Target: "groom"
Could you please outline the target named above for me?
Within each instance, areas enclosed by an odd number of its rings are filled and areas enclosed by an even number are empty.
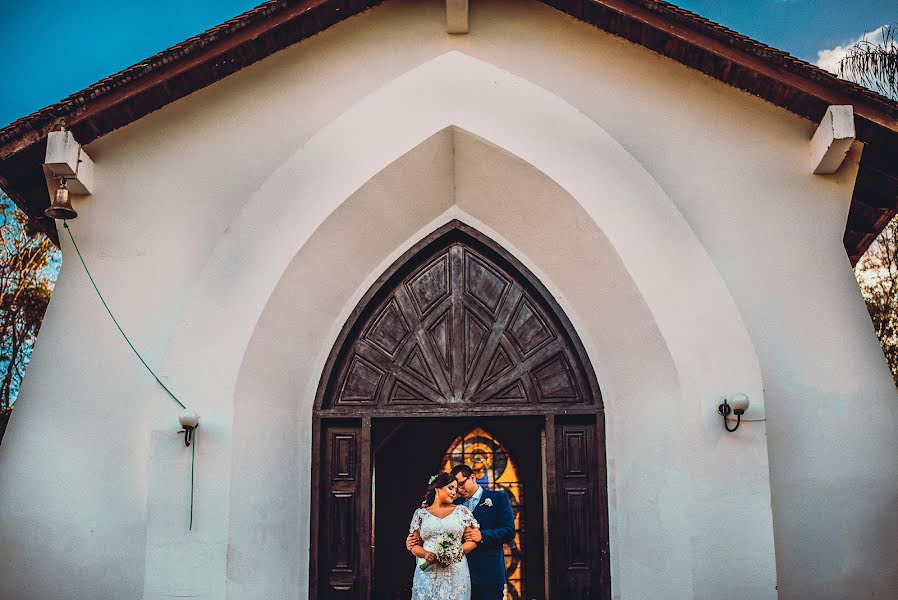
[[[490,491],[483,488],[477,483],[472,469],[466,465],[456,465],[450,472],[457,480],[459,497],[454,503],[463,504],[472,510],[474,516],[481,528],[465,535],[465,540],[477,542],[478,546],[467,555],[472,585],[472,600],[502,600],[506,581],[504,551],[504,544],[511,542],[515,534],[514,516],[508,495],[503,491]],[[422,542],[416,532],[409,535],[407,539],[407,549]]]

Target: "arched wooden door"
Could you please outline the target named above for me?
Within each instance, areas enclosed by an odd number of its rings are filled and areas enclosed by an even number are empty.
[[[608,559],[607,502],[602,402],[595,376],[581,343],[563,312],[545,288],[530,272],[487,237],[458,222],[452,222],[425,239],[397,261],[376,283],[349,318],[329,357],[316,398],[313,427],[313,479],[311,593],[314,598],[371,598],[371,422],[377,419],[526,415],[544,417],[546,526],[548,545],[548,588],[559,598],[610,598]]]

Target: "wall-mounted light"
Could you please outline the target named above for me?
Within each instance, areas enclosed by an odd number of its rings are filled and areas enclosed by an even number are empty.
[[[743,415],[749,406],[749,399],[747,395],[743,393],[738,393],[724,398],[723,403],[718,406],[718,413],[722,415],[725,429],[729,432],[734,432],[739,426],[741,422],[741,415]],[[727,417],[732,413],[736,415],[736,426],[730,430],[727,424]]]
[[[179,413],[179,422],[183,429],[185,436],[185,445],[190,446],[193,436],[193,432],[198,425],[199,417],[193,409],[186,408]]]

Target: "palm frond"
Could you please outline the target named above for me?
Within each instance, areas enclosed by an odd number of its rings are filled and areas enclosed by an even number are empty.
[[[895,25],[885,25],[882,29],[882,41],[871,41],[866,39],[866,33],[863,39],[851,47],[845,57],[839,62],[839,76],[869,88],[893,100],[898,100],[898,40],[896,36],[898,29]]]

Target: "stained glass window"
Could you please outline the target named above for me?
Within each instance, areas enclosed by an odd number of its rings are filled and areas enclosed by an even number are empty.
[[[443,462],[443,470],[448,471],[455,465],[466,464],[472,468],[477,482],[483,487],[490,490],[504,490],[509,496],[514,513],[515,537],[511,543],[505,545],[505,560],[508,583],[505,596],[506,600],[517,600],[524,598],[525,588],[523,561],[526,555],[522,542],[522,530],[525,507],[522,502],[522,483],[519,479],[517,469],[512,458],[499,441],[482,428],[477,427],[454,440],[445,454]]]

